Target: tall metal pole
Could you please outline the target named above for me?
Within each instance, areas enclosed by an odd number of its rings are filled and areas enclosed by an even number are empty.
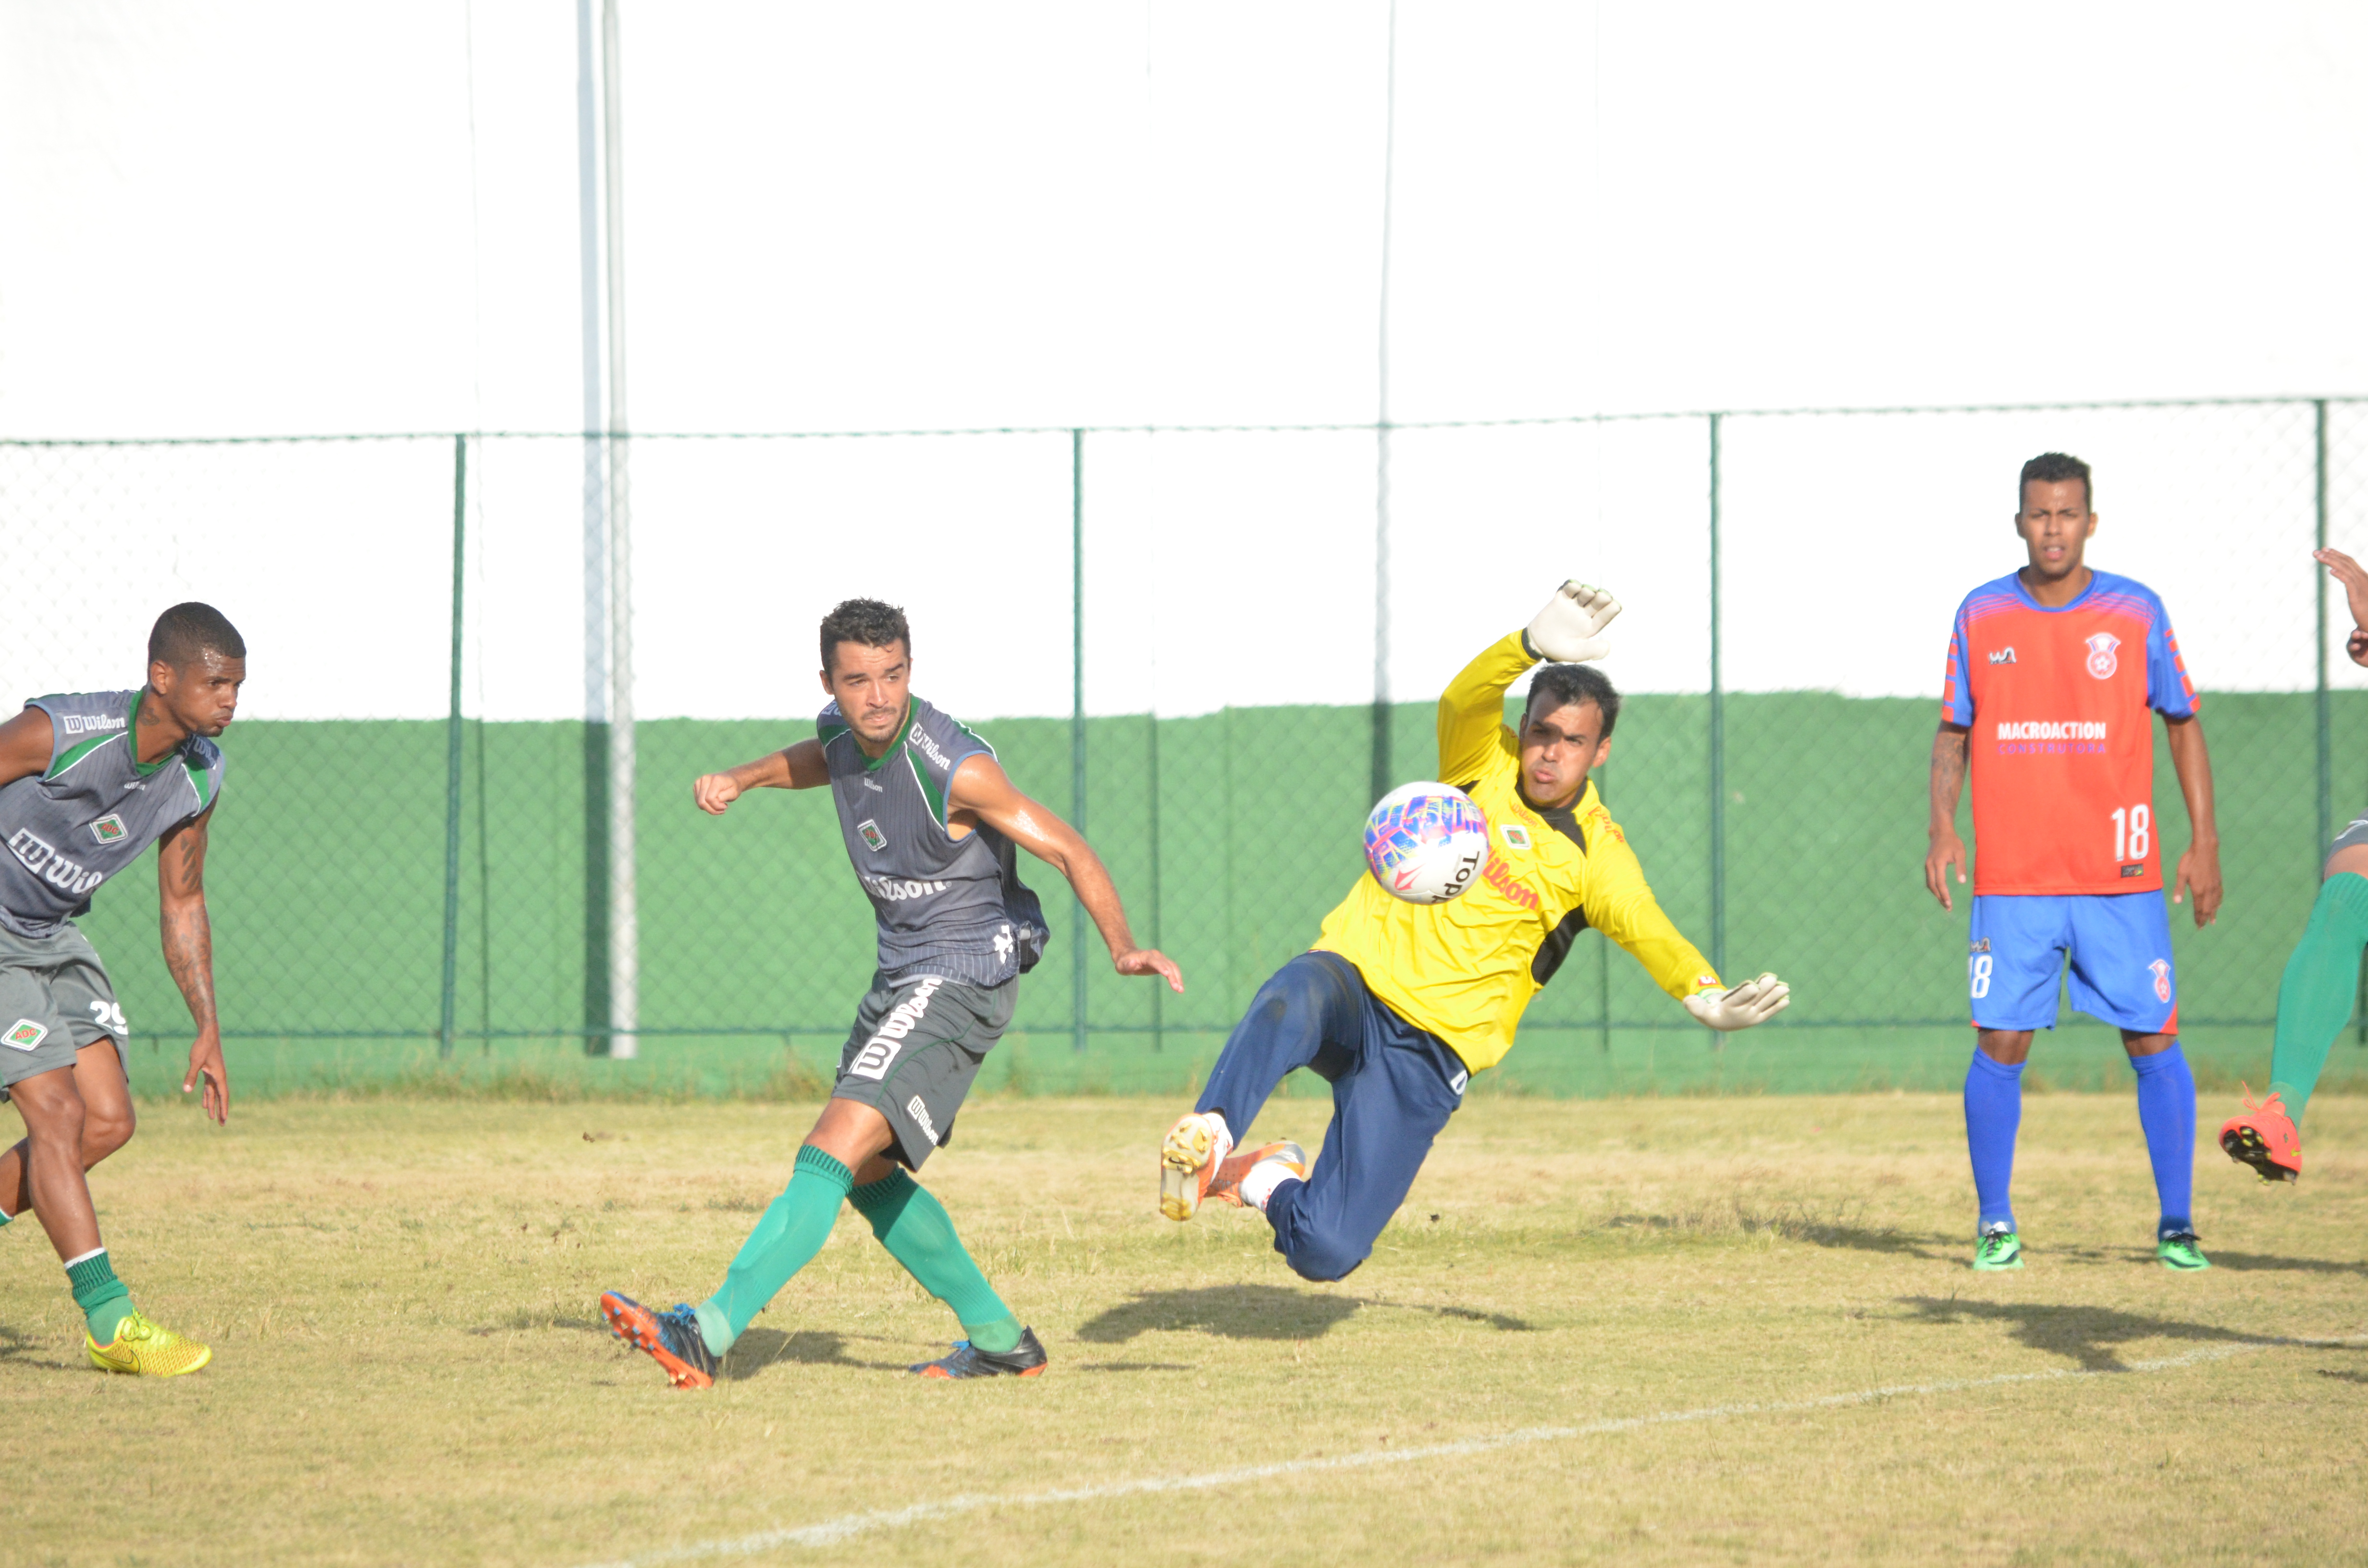
[[[1725,812],[1724,696],[1722,651],[1721,464],[1722,415],[1709,415],[1709,565],[1710,644],[1708,744],[1710,865],[1710,926],[1712,967],[1725,979]]]
[[[605,237],[608,344],[609,700],[609,1055],[629,1060],[638,1054],[638,926],[635,815],[635,776],[628,422],[627,415],[621,78],[618,0],[603,0]]]
[[[454,436],[452,557],[444,885],[443,939],[440,994],[439,1057],[448,1059],[453,1055],[456,1028],[461,831],[463,744],[462,696],[464,549],[467,437]]]
[[[1087,745],[1084,671],[1083,458],[1085,431],[1072,429],[1072,556],[1073,698],[1071,722],[1071,824],[1082,835],[1087,826]],[[1075,901],[1073,910],[1073,1051],[1082,1052],[1087,1049],[1088,956],[1087,915],[1081,901]]]
[[[2312,568],[2315,589],[2317,638],[2316,642],[2317,835],[2313,851],[2323,854],[2332,836],[2332,774],[2330,699],[2328,647],[2328,573],[2315,562]],[[2328,549],[2328,472],[2327,452],[2328,406],[2324,399],[2315,401],[2315,543],[2317,550]]]
[[[1390,465],[1391,450],[1389,350],[1390,291],[1394,209],[1395,78],[1396,2],[1390,0],[1385,62],[1384,155],[1377,339],[1377,381],[1374,602],[1374,649],[1369,801],[1377,801],[1393,788],[1392,719],[1389,661],[1390,628]]]
[[[584,718],[583,750],[583,1019],[587,1054],[607,1054],[610,1015],[609,678],[609,464],[605,429],[608,419],[601,113],[605,79],[592,0],[577,0],[578,62],[579,271],[582,346]]]

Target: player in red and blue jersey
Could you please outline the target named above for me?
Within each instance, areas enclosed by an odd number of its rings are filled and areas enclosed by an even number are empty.
[[[1977,1041],[1964,1091],[1968,1142],[1980,1206],[1975,1269],[2021,1267],[2022,1250],[2009,1195],[2023,1070],[2036,1029],[2055,1027],[2058,980],[2068,956],[2072,1006],[2118,1026],[2137,1082],[2138,1106],[2160,1201],[2157,1253],[2167,1267],[2207,1268],[2191,1218],[2196,1090],[2178,1041],[2178,999],[2152,791],[2152,711],[2162,714],[2192,835],[2177,865],[2172,903],[2192,892],[2198,927],[2215,918],[2222,893],[2209,760],[2194,692],[2161,599],[2140,583],[2084,565],[2085,543],[2097,528],[2088,464],[2051,452],[2023,465],[2016,527],[2029,551],[2025,568],[1977,588],[1959,607],[1949,648],[1941,721],[1932,753],[1928,889],[1950,908],[1949,870],[1965,881],[1966,848],[1953,828],[1960,792],[1970,765],[1975,842],[1968,986]]]

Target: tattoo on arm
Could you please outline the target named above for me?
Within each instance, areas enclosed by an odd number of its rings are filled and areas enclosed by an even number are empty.
[[[1952,821],[1967,770],[1969,753],[1969,732],[1943,726],[1936,734],[1930,759],[1930,794],[1935,821]]]
[[[166,963],[200,1030],[216,1026],[217,1013],[212,977],[210,921],[203,897],[202,874],[206,835],[201,825],[174,833],[161,847],[159,867],[162,893],[160,916],[162,945]]]

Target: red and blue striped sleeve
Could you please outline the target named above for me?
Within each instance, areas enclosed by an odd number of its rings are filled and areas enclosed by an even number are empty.
[[[1974,709],[1968,658],[1970,630],[1965,608],[1962,604],[1952,622],[1944,674],[1942,722],[1970,727],[1973,723]]]
[[[2189,718],[2198,711],[2200,703],[2183,661],[2168,612],[2158,598],[2154,598],[2146,642],[2147,699],[2150,707],[2170,718]]]

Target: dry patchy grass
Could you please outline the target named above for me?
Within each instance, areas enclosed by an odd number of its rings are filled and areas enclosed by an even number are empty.
[[[1886,1096],[1607,1102],[1481,1099],[1459,1115],[1371,1264],[1338,1286],[1305,1285],[1281,1267],[1258,1218],[1225,1210],[1179,1228],[1156,1216],[1150,1153],[1176,1107],[1146,1101],[981,1101],[928,1174],[991,1275],[1055,1357],[1045,1379],[959,1387],[899,1376],[954,1331],[852,1216],[742,1344],[715,1392],[682,1395],[600,1330],[594,1302],[610,1286],[663,1302],[704,1294],[784,1176],[810,1106],[285,1103],[242,1108],[226,1135],[163,1107],[95,1183],[120,1271],[155,1316],[216,1345],[212,1369],[163,1384],[104,1378],[79,1364],[78,1320],[36,1227],[0,1232],[0,1397],[21,1462],[0,1504],[0,1560],[28,1562],[592,1562],[964,1495],[1004,1498],[1249,1465],[1431,1448],[1519,1431],[1955,1380],[2123,1370],[2171,1357],[2220,1357],[2153,1372],[2004,1382],[1835,1406],[1740,1414],[1177,1492],[982,1508],[732,1560],[863,1563],[886,1555],[961,1562],[1587,1561],[2354,1562],[2368,1530],[2368,1346],[2260,1346],[2270,1338],[2368,1335],[2368,1100],[2314,1103],[2306,1182],[2265,1189],[2207,1146],[2199,1156],[2199,1225],[2219,1267],[2177,1278],[2151,1263],[2151,1183],[2126,1098],[2033,1096],[2017,1192],[2032,1264],[2019,1276],[1967,1272],[1972,1202],[1953,1098]],[[1259,1131],[1316,1139],[1324,1106],[1278,1099]]]

